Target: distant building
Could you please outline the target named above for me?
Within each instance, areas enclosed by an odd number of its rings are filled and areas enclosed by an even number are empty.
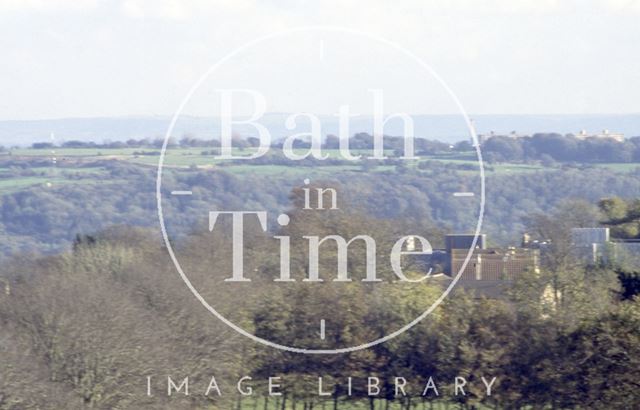
[[[486,234],[480,234],[477,239],[473,252],[461,276],[461,281],[510,281],[526,271],[539,269],[539,249],[509,248],[487,248],[487,241]],[[444,254],[447,258],[445,273],[452,277],[458,274],[462,268],[472,246],[475,236],[470,234],[452,234],[445,236],[445,247]]]
[[[494,248],[489,249],[475,249],[464,269],[461,275],[460,281],[512,281],[522,274],[528,271],[535,271],[539,270],[539,250],[535,249],[513,248],[504,249]],[[468,250],[460,249],[453,249],[450,255],[450,275],[454,276],[462,269],[469,252]]]
[[[574,136],[577,138],[583,140],[589,138],[611,139],[620,142],[624,142],[624,134],[620,133],[612,133],[607,129],[603,130],[600,134],[588,134],[586,130],[582,129],[579,133]]]
[[[573,228],[571,231],[571,237],[573,246],[581,246],[595,244],[604,244],[610,241],[610,233],[609,228]]]
[[[543,252],[549,248],[550,242],[548,241],[533,239],[531,237],[528,233],[524,233],[522,237],[521,247],[531,249],[537,249]]]
[[[571,232],[572,244],[575,256],[580,260],[588,264],[596,264],[602,262],[606,263],[611,262],[640,261],[640,240],[634,240],[610,239],[610,229],[600,227],[596,228],[573,228]]]
[[[589,264],[595,264],[601,261],[605,261],[609,259],[608,243],[610,242],[610,233],[609,228],[573,228],[571,231],[572,246],[575,257],[579,260]]]
[[[540,249],[528,248],[487,248],[487,234],[478,235],[475,245],[471,250],[475,236],[471,234],[450,234],[445,236],[445,249],[434,249],[430,255],[416,255],[413,261],[413,266],[423,271],[432,270],[432,276],[445,289],[461,270],[470,251],[472,252],[470,257],[462,272],[457,286],[471,293],[476,297],[504,298],[504,291],[510,287],[512,282],[525,272],[532,271],[539,271]]]
[[[475,235],[471,234],[449,234],[445,236],[445,251],[449,254],[451,254],[452,249],[470,249],[473,244],[474,238],[475,240]],[[486,234],[479,234],[474,248],[482,249],[486,249]]]

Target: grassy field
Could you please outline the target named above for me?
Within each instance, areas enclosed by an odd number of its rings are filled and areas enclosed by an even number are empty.
[[[13,149],[10,153],[14,156],[24,156],[29,157],[33,156],[38,157],[93,157],[110,155],[123,156],[133,156],[133,153],[137,151],[155,151],[151,149],[138,149],[134,148],[118,149],[71,148],[38,149],[23,148],[21,149]]]
[[[67,158],[77,159],[84,158],[95,160],[113,158],[147,164],[157,164],[160,153],[160,149],[145,148],[104,149],[98,148],[70,148],[40,149],[22,148],[11,150],[12,156],[21,157],[36,157],[41,158],[46,157],[62,159]],[[213,148],[168,148],[165,153],[165,162],[169,165],[177,165],[188,166],[193,164],[198,165],[208,165],[221,161],[215,159],[214,155],[202,155],[206,151],[210,152]],[[256,151],[252,149],[234,149],[233,156],[248,156]],[[341,158],[339,150],[322,150],[330,159],[337,159]],[[371,151],[363,150],[352,150],[352,155],[371,155]],[[298,155],[305,154],[306,150],[297,149],[293,151]],[[387,155],[390,151],[386,150]]]
[[[65,185],[74,184],[85,184],[102,183],[108,175],[108,171],[102,167],[80,167],[66,168],[48,166],[29,168],[33,175],[20,175],[7,177],[6,174],[14,172],[11,168],[0,168],[0,195],[19,191],[27,188],[40,186],[43,189],[50,189]],[[112,180],[107,182],[113,182]]]
[[[322,167],[292,167],[281,165],[237,165],[221,167],[219,169],[238,175],[253,173],[259,173],[262,175],[278,176],[319,175],[319,176],[328,175],[335,173],[352,172],[358,172],[361,168],[356,165],[338,165]]]
[[[634,171],[639,168],[640,168],[640,163],[604,163],[602,164],[595,164],[596,167],[608,168],[609,169],[620,172],[629,172]]]
[[[0,195],[9,193],[18,192],[27,188],[36,187],[40,187],[43,189],[53,189],[64,185],[77,184],[94,184],[99,182],[98,178],[94,180],[82,179],[69,179],[62,176],[29,176],[7,179],[0,179]]]
[[[12,150],[10,155],[4,155],[0,158],[14,167],[0,166],[0,194],[14,192],[34,186],[46,188],[68,184],[101,183],[109,172],[102,166],[90,166],[101,160],[116,160],[149,167],[157,167],[160,150],[149,148],[101,149],[96,148],[86,149],[63,148],[65,149],[33,149],[26,148]],[[339,173],[363,172],[362,162],[358,161],[352,164],[328,165],[319,165],[311,167],[292,167],[284,165],[258,165],[248,161],[244,163],[233,163],[217,159],[209,153],[212,148],[172,148],[166,151],[165,162],[167,168],[177,172],[195,167],[202,169],[216,169],[240,176],[255,173],[262,175],[278,177],[317,176],[324,177]],[[462,175],[478,176],[478,165],[473,151],[461,153],[445,153],[423,157],[419,160],[406,162],[406,165],[414,172],[422,161],[435,161],[444,165],[449,165]],[[534,164],[505,163],[493,164],[485,164],[486,175],[506,175],[558,169]],[[640,167],[640,164],[612,164],[593,165],[619,172],[630,172]],[[390,172],[395,170],[395,165],[376,165],[368,172]],[[324,150],[332,159],[340,158],[339,150]],[[249,155],[254,151],[236,149],[234,155],[238,156]],[[364,150],[352,150],[354,155],[370,156],[371,152]],[[43,160],[51,159],[50,165],[43,165]],[[296,150],[298,154],[303,154],[306,150]],[[54,156],[58,165],[52,166]],[[25,165],[19,165],[23,160]]]
[[[83,160],[92,161],[103,159],[115,159],[148,165],[158,165],[160,149],[144,148],[104,149],[95,148],[87,149],[60,148],[52,150],[48,149],[37,149],[23,148],[11,150],[12,157],[27,158],[56,158],[58,162]],[[224,161],[217,159],[214,155],[204,154],[202,152],[210,152],[213,148],[169,148],[165,154],[165,165],[187,167],[194,165],[199,166],[211,166],[218,165]],[[473,152],[468,153],[446,153],[430,156],[423,156],[420,160],[432,160],[459,165],[473,165],[478,163]],[[333,149],[322,150],[331,159],[341,159],[340,150]],[[253,149],[234,149],[233,156],[248,156],[255,152]],[[372,156],[371,150],[351,150],[352,155]],[[300,156],[307,150],[297,149],[293,151]],[[386,149],[385,154],[390,155],[390,151]],[[147,155],[139,155],[143,152]]]
[[[550,168],[546,168],[542,166],[538,165],[518,164],[508,164],[486,165],[485,163],[485,167],[489,167],[488,172],[492,173],[503,174],[507,174],[527,172],[532,172],[539,171],[550,170]]]

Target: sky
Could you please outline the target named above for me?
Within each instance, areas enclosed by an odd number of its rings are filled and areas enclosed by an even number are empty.
[[[328,0],[322,1],[280,0],[0,0],[0,120],[156,115],[172,115],[195,82],[221,58],[254,39],[297,27],[316,26],[340,27],[387,39],[425,61],[446,83],[470,114],[537,114],[640,113],[640,0],[496,0],[492,1],[472,0]],[[399,96],[419,114],[445,113],[453,109],[451,105],[421,104],[417,85],[422,85],[416,70],[393,54],[367,55],[376,46],[363,43],[358,57],[367,71],[392,77]],[[268,111],[289,111],[309,109],[325,114],[336,111],[336,101],[313,94],[323,87],[305,87],[295,98],[274,99]],[[286,62],[288,66],[308,58],[297,42],[303,38],[294,34],[276,45],[266,43],[251,50]],[[272,90],[296,90],[298,78],[265,69],[260,81]],[[226,67],[226,85],[243,84],[242,60]],[[347,66],[333,51],[341,43],[338,35],[329,40],[327,52],[333,67]],[[311,83],[320,74],[320,64],[303,66]],[[202,116],[206,102],[186,112]],[[349,92],[350,77],[335,87]]]

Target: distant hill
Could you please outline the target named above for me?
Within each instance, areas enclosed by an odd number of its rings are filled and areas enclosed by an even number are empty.
[[[116,141],[134,138],[156,138],[164,136],[171,119],[167,116],[150,116],[148,117],[78,118],[17,121],[0,121],[0,145],[11,146],[15,145],[26,146],[34,142],[48,141],[53,132],[57,141],[76,140],[102,142],[106,140]],[[499,134],[505,134],[515,131],[520,134],[529,134],[540,132],[576,133],[583,129],[593,133],[606,129],[619,133],[624,133],[626,137],[640,136],[640,114],[622,114],[618,115],[482,115],[472,116],[479,134],[493,131]],[[467,138],[466,128],[460,116],[454,115],[422,115],[414,117],[416,136],[448,142],[460,141]],[[219,120],[215,118],[193,117],[182,117],[176,125],[174,136],[178,138],[188,133],[201,138],[219,138]],[[292,133],[283,126],[287,114],[274,113],[265,115],[261,121],[271,132],[274,140]],[[362,116],[352,119],[350,129],[352,134],[358,132],[372,132],[371,117]],[[327,116],[322,118],[323,134],[338,134],[337,117]],[[389,135],[401,135],[403,125],[398,121],[390,121],[385,130]],[[240,134],[249,134],[254,130],[250,127],[246,126],[235,129]],[[301,123],[300,130],[306,129]]]

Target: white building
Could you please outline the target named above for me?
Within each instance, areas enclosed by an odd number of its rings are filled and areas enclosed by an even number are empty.
[[[607,129],[603,130],[600,134],[588,134],[586,130],[582,129],[575,137],[582,140],[589,138],[612,139],[618,142],[624,142],[624,134],[620,133],[612,133]]]
[[[610,235],[609,228],[574,228],[571,230],[572,244],[576,257],[589,264],[595,264],[599,262],[615,261],[619,263],[627,263],[636,264],[640,262],[640,240],[611,240]]]

